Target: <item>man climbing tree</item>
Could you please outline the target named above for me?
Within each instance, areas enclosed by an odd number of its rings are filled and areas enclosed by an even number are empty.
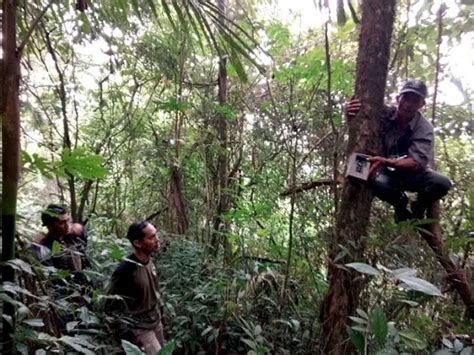
[[[445,196],[451,186],[450,179],[432,170],[434,155],[434,140],[433,127],[419,110],[424,106],[427,93],[427,86],[421,80],[408,80],[403,86],[397,98],[397,107],[385,107],[382,116],[381,136],[383,149],[383,156],[377,156],[369,158],[373,179],[371,185],[375,196],[393,205],[395,210],[395,221],[398,222],[413,218],[424,219],[427,208],[434,202]],[[360,108],[360,101],[355,99],[348,102],[346,106],[346,117],[350,120],[356,116]],[[412,201],[410,210],[407,209],[408,198],[404,190],[417,192],[417,199]]]

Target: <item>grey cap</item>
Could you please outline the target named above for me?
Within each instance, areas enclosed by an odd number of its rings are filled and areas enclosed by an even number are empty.
[[[426,98],[427,94],[427,88],[424,82],[420,80],[415,80],[411,79],[411,80],[406,81],[399,93],[400,95],[402,94],[411,92],[416,94],[422,97],[422,98]]]

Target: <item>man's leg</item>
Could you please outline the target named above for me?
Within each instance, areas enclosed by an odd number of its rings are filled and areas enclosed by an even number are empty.
[[[404,180],[404,186],[409,191],[417,192],[417,200],[413,202],[411,207],[414,218],[422,219],[425,217],[425,213],[428,207],[434,202],[440,199],[446,195],[452,185],[451,181],[445,176],[430,169],[426,171],[412,176]]]
[[[161,349],[161,345],[158,339],[154,329],[147,330],[145,329],[134,330],[135,339],[135,343],[144,351],[146,355],[156,355]]]
[[[371,185],[374,195],[380,199],[387,202],[393,206],[395,211],[395,220],[397,223],[411,218],[411,214],[407,209],[408,197],[400,187],[400,181],[394,173],[390,173],[386,168],[382,168],[376,176]]]

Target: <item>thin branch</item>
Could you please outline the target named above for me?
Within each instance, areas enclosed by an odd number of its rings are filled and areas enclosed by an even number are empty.
[[[17,53],[18,57],[20,57],[23,50],[26,45],[32,34],[32,33],[47,11],[51,5],[52,5],[55,0],[51,0],[41,12],[33,22],[27,32],[25,37],[17,49]]]
[[[435,126],[436,116],[436,109],[438,89],[439,79],[440,69],[441,71],[440,60],[441,55],[440,51],[442,40],[443,24],[442,19],[443,21],[443,16],[446,6],[442,3],[437,13],[438,23],[437,51],[436,55],[435,74],[434,92],[433,96],[432,111],[432,125]]]
[[[332,179],[324,179],[320,180],[316,180],[308,182],[302,183],[301,185],[297,186],[293,186],[287,189],[281,193],[280,194],[282,197],[290,195],[309,190],[313,189],[320,186],[334,186],[340,183],[340,181],[336,181]]]

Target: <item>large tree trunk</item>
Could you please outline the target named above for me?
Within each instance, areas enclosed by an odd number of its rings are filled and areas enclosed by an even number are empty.
[[[2,202],[1,206],[2,214],[2,263],[13,259],[15,254],[15,234],[16,224],[15,219],[19,176],[20,170],[20,127],[19,104],[19,88],[20,72],[19,59],[16,48],[16,0],[4,0],[2,8],[3,14],[2,22],[3,50],[3,59],[1,63],[0,76],[2,84],[0,99],[0,113],[2,120]],[[2,342],[3,346],[2,354],[11,354],[13,350],[12,336],[15,326],[14,307],[9,303],[3,302],[3,316],[11,317],[12,325],[3,318],[3,337]],[[2,267],[2,280],[12,282],[14,278],[13,268]]]
[[[347,256],[338,262],[344,264],[362,257],[365,243],[362,238],[366,233],[369,220],[372,197],[369,187],[363,182],[351,179],[346,179],[343,188],[340,207],[336,222],[336,229],[330,252],[328,273],[329,283],[329,289],[321,307],[322,335],[322,353],[327,354],[348,354],[352,352],[346,329],[348,317],[353,313],[358,305],[360,287],[355,280],[355,272],[347,271],[337,267],[334,261],[335,256],[340,252],[339,245],[343,246],[351,251],[351,256]],[[395,9],[395,0],[373,0],[362,2],[362,20],[357,64],[355,96],[361,100],[362,106],[358,116],[350,123],[347,155],[354,151],[376,155],[380,154],[379,123],[383,103]],[[352,247],[353,242],[356,247]]]

